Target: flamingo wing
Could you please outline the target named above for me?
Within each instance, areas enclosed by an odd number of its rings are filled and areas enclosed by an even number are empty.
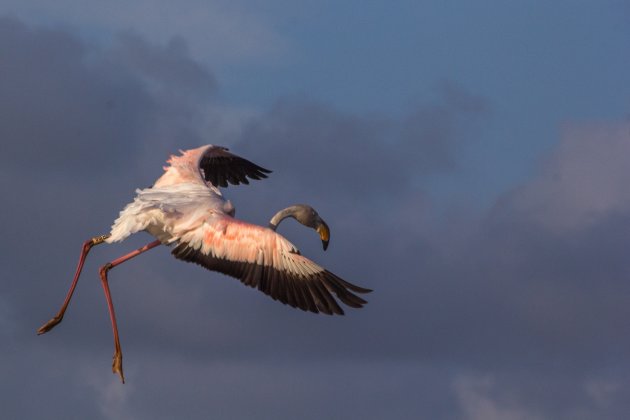
[[[250,161],[233,154],[229,152],[227,148],[219,146],[210,146],[204,153],[199,161],[199,167],[205,181],[209,182],[216,187],[227,187],[229,183],[234,185],[245,184],[249,184],[247,177],[258,180],[265,178],[271,171],[255,164]]]
[[[353,293],[366,293],[372,290],[359,287],[344,280],[301,255],[294,245],[280,235],[270,229],[250,224],[222,215],[213,215],[198,228],[183,235],[171,253],[178,259],[199,264],[207,268],[236,278],[248,286],[256,288],[274,299],[291,306],[316,313],[320,312],[331,315],[344,313],[334,297],[351,307],[360,308],[367,302]]]

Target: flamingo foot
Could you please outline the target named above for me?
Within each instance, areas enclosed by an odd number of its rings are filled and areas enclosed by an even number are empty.
[[[60,323],[63,318],[63,316],[55,316],[37,330],[37,334],[40,335],[45,333],[49,331],[55,327],[56,325]]]
[[[122,365],[122,353],[118,351],[116,351],[113,357],[113,361],[112,368],[113,373],[118,374],[123,384],[125,383]]]

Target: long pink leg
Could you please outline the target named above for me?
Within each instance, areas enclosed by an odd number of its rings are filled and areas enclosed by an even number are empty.
[[[92,238],[84,242],[81,254],[72,283],[60,310],[55,316],[37,330],[37,334],[40,335],[49,331],[62,321],[63,317],[71,299],[75,289],[84,264],[86,257],[93,246],[103,243],[110,235],[108,234]]]
[[[114,337],[115,351],[113,358],[112,371],[120,376],[122,382],[124,383],[124,378],[122,364],[122,355],[115,313],[108,284],[107,274],[109,270],[124,262],[141,254],[161,244],[160,240],[157,240],[108,263],[101,267],[99,272],[107,303]]]

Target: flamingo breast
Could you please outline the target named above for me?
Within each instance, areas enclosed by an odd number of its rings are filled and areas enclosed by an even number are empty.
[[[178,240],[185,232],[196,229],[212,214],[234,214],[234,207],[230,202],[225,200],[218,191],[196,183],[184,183],[154,188],[138,189],[134,201],[130,203],[122,210],[112,226],[108,243],[122,241],[132,234],[144,230],[165,244],[170,244]]]

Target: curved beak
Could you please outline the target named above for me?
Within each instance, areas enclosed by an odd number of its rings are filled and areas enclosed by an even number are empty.
[[[325,250],[327,249],[330,237],[330,231],[328,226],[320,217],[320,219],[316,228],[316,230],[319,234],[322,241],[323,247],[324,251]]]

